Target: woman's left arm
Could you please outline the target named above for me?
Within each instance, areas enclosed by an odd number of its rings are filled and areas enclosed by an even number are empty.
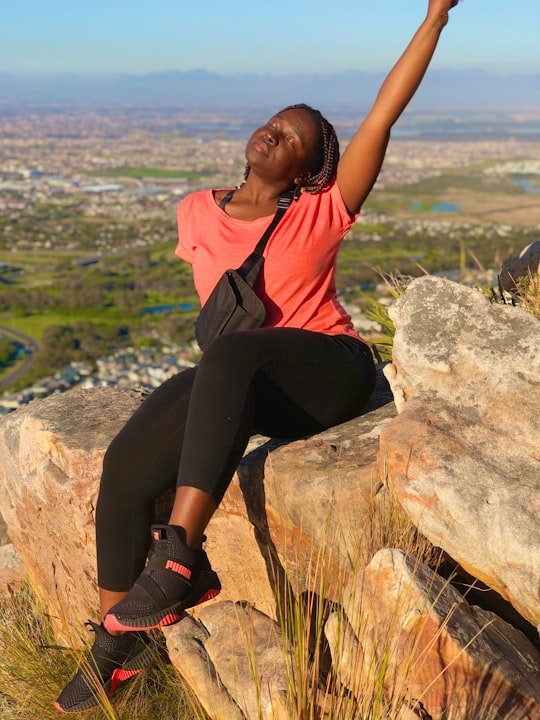
[[[414,95],[422,80],[434,53],[442,30],[447,23],[449,10],[457,5],[458,0],[428,0],[428,9],[426,17],[406,49],[385,80],[370,111],[351,140],[339,163],[337,173],[337,183],[345,203],[351,213],[357,213],[373,187],[381,168],[390,136],[391,129]]]

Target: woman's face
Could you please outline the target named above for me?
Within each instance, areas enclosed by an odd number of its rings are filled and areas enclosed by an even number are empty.
[[[276,114],[268,122],[253,133],[246,147],[246,159],[252,170],[259,176],[273,182],[282,181],[288,186],[293,183],[296,179],[309,176],[312,162],[319,136],[318,126],[310,113],[302,109],[289,109]]]

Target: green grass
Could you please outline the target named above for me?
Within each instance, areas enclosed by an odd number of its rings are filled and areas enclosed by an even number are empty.
[[[19,267],[24,268],[28,266],[32,267],[42,264],[48,265],[58,261],[59,254],[64,259],[70,261],[73,259],[88,256],[92,256],[91,252],[84,252],[64,251],[56,249],[52,250],[42,249],[36,249],[34,250],[21,250],[14,254],[11,252],[0,250],[0,262]]]
[[[14,330],[27,334],[39,342],[42,338],[46,328],[51,325],[68,325],[80,320],[87,320],[99,323],[115,325],[122,320],[127,320],[117,310],[113,310],[89,308],[60,311],[54,311],[43,313],[36,313],[31,315],[16,317],[0,317],[0,324],[4,325]]]

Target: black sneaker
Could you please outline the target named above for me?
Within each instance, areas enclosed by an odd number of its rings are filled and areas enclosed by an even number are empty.
[[[202,548],[194,550],[187,547],[180,537],[178,531],[174,526],[164,525],[153,525],[152,530],[153,543],[149,562],[127,595],[118,603],[111,608],[104,619],[105,628],[115,631],[146,630],[171,625],[179,621],[185,610],[215,597],[220,593],[221,586],[218,576],[212,569],[207,556]]]
[[[89,653],[73,678],[66,686],[54,704],[58,711],[65,713],[78,713],[98,706],[105,696],[111,695],[119,683],[128,679],[139,673],[153,661],[154,654],[148,645],[148,636],[144,633],[128,633],[117,636],[110,635],[102,625],[89,621],[87,625],[95,634],[95,640]]]

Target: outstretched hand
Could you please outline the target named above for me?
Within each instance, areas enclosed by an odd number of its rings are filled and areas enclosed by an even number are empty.
[[[373,186],[382,165],[390,135],[391,129],[416,92],[428,67],[438,42],[442,30],[448,21],[449,11],[458,4],[459,0],[427,0],[427,15],[405,50],[384,81],[372,107],[349,143],[345,152],[339,163],[337,173],[337,183],[346,206],[351,214],[358,212]]]
[[[457,5],[460,0],[428,0],[428,17],[432,17],[435,23],[444,26],[448,21],[448,12]]]
[[[428,11],[432,11],[442,13],[447,12],[458,4],[459,0],[428,0]]]

